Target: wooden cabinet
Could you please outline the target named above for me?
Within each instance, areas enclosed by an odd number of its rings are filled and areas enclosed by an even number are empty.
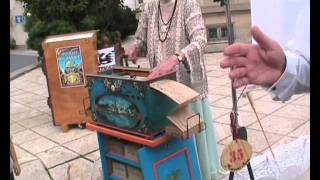
[[[88,122],[91,122],[91,117],[86,114],[86,110],[89,106],[88,91],[86,85],[86,80],[85,75],[88,73],[92,73],[97,71],[97,40],[96,31],[89,31],[85,32],[81,32],[72,34],[67,34],[47,37],[43,42],[44,56],[44,72],[46,76],[49,94],[48,105],[51,107],[54,124],[62,127],[64,131],[68,130],[69,125],[74,124],[80,124]]]

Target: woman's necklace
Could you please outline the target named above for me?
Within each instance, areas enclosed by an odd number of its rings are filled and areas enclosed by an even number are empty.
[[[168,22],[165,23],[163,19],[161,10],[160,5],[160,0],[159,0],[158,7],[158,36],[160,41],[162,42],[166,41],[171,25],[172,20],[176,9],[177,1],[178,0],[175,0],[174,8],[172,12],[172,14],[168,21]],[[161,27],[161,33],[160,32],[160,18],[163,25],[164,23],[164,28],[162,29]],[[165,35],[164,39],[162,39],[160,34],[166,34]],[[168,28],[166,28],[167,26],[168,24]]]

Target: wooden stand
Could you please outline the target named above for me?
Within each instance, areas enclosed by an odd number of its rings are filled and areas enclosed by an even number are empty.
[[[102,167],[104,180],[126,179],[135,180],[143,180],[141,179],[149,180],[153,179],[157,180],[162,179],[182,179],[201,180],[201,173],[197,155],[194,137],[186,140],[172,139],[164,135],[152,140],[148,140],[132,135],[96,125],[92,123],[88,123],[87,128],[97,132]]]
[[[69,125],[76,124],[80,126],[87,122],[92,122],[91,117],[87,115],[86,111],[89,106],[88,91],[86,87],[86,81],[85,74],[95,72],[97,71],[97,51],[96,47],[97,43],[96,31],[87,31],[89,32],[84,32],[54,36],[50,36],[45,39],[42,45],[44,50],[44,72],[46,76],[49,95],[48,104],[51,109],[54,123],[56,125],[60,125],[65,133],[69,130]]]

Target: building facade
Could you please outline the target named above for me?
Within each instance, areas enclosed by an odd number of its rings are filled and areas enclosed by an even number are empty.
[[[197,0],[201,6],[202,13],[207,30],[208,46],[207,44],[206,52],[219,52],[223,50],[227,46],[228,42],[228,33],[226,26],[226,22],[225,7],[220,7],[220,3],[213,2],[213,0]],[[232,31],[236,42],[250,43],[251,41],[250,29],[251,25],[250,0],[230,0],[230,6],[232,17]],[[17,17],[23,16],[23,8],[20,2],[18,2],[15,0],[10,0],[10,37],[13,38],[18,46],[24,47],[26,43],[28,37],[27,33],[23,30],[24,23],[17,21]],[[140,9],[147,0],[124,0],[124,5],[129,6],[132,10]]]
[[[207,29],[207,36],[208,44],[206,48],[206,52],[221,52],[228,44],[228,32],[227,28],[226,21],[225,7],[220,7],[220,3],[214,2],[211,0],[197,0],[200,4],[204,20],[205,25]],[[251,21],[250,0],[230,0],[230,8],[232,16],[232,31],[235,38],[235,42],[251,43],[251,36],[250,31],[251,25]],[[126,0],[125,3],[129,4],[135,2],[135,6],[128,6],[136,9],[143,6],[141,4],[150,0]]]
[[[213,0],[198,0],[199,4],[200,3],[205,25],[207,29],[207,36],[208,44],[205,52],[218,52],[223,50],[228,44],[228,32],[226,22],[225,6],[221,7],[219,3],[213,2]],[[235,42],[251,43],[251,33],[250,35],[251,21],[250,0],[230,0],[230,9],[232,17],[231,16],[232,23],[232,27],[231,31],[235,38]]]
[[[10,0],[10,39],[14,41],[17,48],[25,48],[26,46],[26,41],[28,37],[28,35],[24,30],[24,21],[25,23],[24,14],[24,10],[22,5],[21,2],[19,2],[15,0]]]

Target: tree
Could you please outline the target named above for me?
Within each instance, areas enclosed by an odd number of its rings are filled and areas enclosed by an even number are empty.
[[[138,21],[135,16],[135,12],[128,7],[123,5],[123,0],[17,0],[22,2],[24,7],[26,20],[25,29],[28,33],[27,46],[32,49],[37,50],[40,58],[43,56],[43,50],[41,44],[42,42],[47,36],[91,30],[100,30],[98,34],[98,45],[102,44],[102,35],[107,34],[113,41],[114,31],[119,31],[124,38],[131,34],[133,34],[136,29]]]

